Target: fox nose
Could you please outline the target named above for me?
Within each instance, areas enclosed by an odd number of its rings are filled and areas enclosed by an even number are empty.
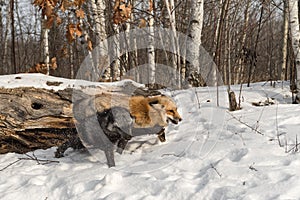
[[[179,118],[179,122],[182,121],[182,118]]]

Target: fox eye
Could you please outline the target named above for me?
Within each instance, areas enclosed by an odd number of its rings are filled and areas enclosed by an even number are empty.
[[[172,112],[170,113],[174,114],[176,113],[172,110],[168,110],[168,112]]]

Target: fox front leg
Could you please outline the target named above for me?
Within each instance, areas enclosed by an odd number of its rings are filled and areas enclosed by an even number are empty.
[[[119,140],[117,145],[118,149],[117,147],[117,153],[122,154],[122,153],[124,150],[128,142],[128,140],[122,138],[122,139]]]
[[[158,134],[157,132],[158,139],[159,137],[160,142],[165,142],[166,140],[165,133],[165,129],[163,128]]]
[[[107,161],[108,167],[111,168],[109,167],[113,167],[115,166],[114,155],[113,149],[107,149],[106,151],[105,149],[105,154]]]

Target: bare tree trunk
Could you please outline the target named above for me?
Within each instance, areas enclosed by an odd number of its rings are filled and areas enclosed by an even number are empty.
[[[11,53],[11,61],[14,72],[15,73],[17,73],[16,57],[15,44],[15,35],[14,18],[14,0],[11,0],[10,3],[10,8],[11,24],[11,38],[12,42]]]
[[[119,33],[119,26],[115,24],[113,26],[114,31],[113,40],[112,48],[113,56],[110,61],[111,64],[110,71],[111,80],[114,81],[118,80],[120,76],[120,62],[119,57],[120,59],[120,48]]]
[[[9,30],[11,29],[7,28],[10,26],[11,22],[11,16],[8,14],[7,13],[6,20],[6,29],[4,35],[4,39],[3,56],[3,66],[5,66],[4,74],[8,74],[11,73],[12,70],[8,67],[10,67],[9,59],[8,61],[9,54],[8,47],[9,38],[8,36],[9,34]],[[9,12],[10,8],[10,4],[7,5],[7,9]]]
[[[26,55],[26,53],[20,52],[25,46],[24,44],[25,40],[22,28],[23,28],[21,22],[21,17],[19,11],[19,3],[17,0],[15,3],[15,8],[17,21],[18,27],[18,33],[17,42],[18,46],[17,50],[18,50],[17,56],[18,54],[18,59],[16,61],[18,67],[19,67],[18,71],[24,71],[26,70],[21,68],[24,66],[24,62]],[[21,48],[20,46],[21,43]],[[19,39],[20,37],[20,41]]]
[[[2,16],[3,16],[2,8],[4,7],[4,3],[3,0],[0,0],[0,35],[1,33],[0,38],[0,44],[2,47],[4,40],[4,24]],[[0,68],[0,74],[3,74],[4,72],[4,62],[2,58],[4,57],[2,57],[3,53],[2,55],[3,52],[1,52],[0,55],[1,56],[0,59],[1,60],[0,63],[1,67]]]
[[[106,5],[106,1],[104,0],[92,0],[90,1],[89,1],[91,6],[91,10],[95,24],[96,44],[98,47],[94,49],[94,54],[95,52],[96,59],[94,59],[95,73],[101,75],[98,71],[98,70],[108,66],[102,66],[107,64],[110,62],[107,60],[102,60],[103,57],[99,55],[107,55],[108,51],[108,45],[106,41],[107,36],[106,29],[105,17],[106,17],[105,13]],[[101,74],[102,70],[100,70]],[[104,58],[107,59],[109,58]]]
[[[176,69],[173,71],[177,72],[176,71],[180,72],[181,70],[180,55],[181,57],[180,53],[178,41],[176,26],[176,18],[175,5],[174,0],[170,0],[170,2],[169,4],[169,0],[165,0],[165,3],[169,18],[172,32],[171,39],[173,52],[172,59],[172,68]],[[172,71],[172,77],[174,77],[174,80],[178,79],[176,84],[175,82],[174,85],[178,85],[179,89],[181,86],[181,77],[177,77],[177,73],[173,73]]]
[[[256,54],[258,43],[259,38],[262,26],[262,22],[264,11],[264,6],[265,0],[262,0],[262,1],[260,16],[258,24],[258,31],[256,37],[254,46],[254,50],[255,54]],[[247,87],[250,87],[251,77],[255,70],[256,61],[255,59],[251,59],[251,62],[249,67],[248,76]]]
[[[251,1],[252,0],[247,0],[246,9],[245,7],[244,16],[244,23],[242,35],[242,39],[240,47],[240,55],[242,52],[242,50],[245,46],[247,33],[246,29],[247,30],[249,22],[249,13],[250,15],[249,9]],[[238,67],[236,72],[235,83],[240,83],[242,88],[242,84],[244,80],[245,68],[246,67],[242,60],[242,56],[241,54],[238,60]]]
[[[224,35],[224,24],[225,18],[227,15],[229,4],[230,0],[224,0],[221,11],[220,18],[219,26],[217,34],[217,40],[216,47],[215,51],[214,60],[217,66],[217,68],[220,68],[221,66],[221,60],[222,42],[222,38]],[[218,84],[217,86],[217,106],[219,106],[219,93]],[[216,82],[218,83],[218,81]]]
[[[42,36],[43,38],[42,39],[43,43],[42,41],[43,49],[44,50],[43,53],[44,60],[47,70],[46,76],[47,74],[48,76],[50,71],[49,66],[50,59],[49,46],[49,29],[43,26],[43,25],[47,20],[47,16],[45,16],[47,15],[43,16],[42,23],[41,22]]]
[[[193,61],[193,63],[189,63],[193,66],[185,66],[187,67],[185,77],[187,80],[190,75],[192,71],[192,67],[196,70],[201,74],[201,69],[200,62],[199,58],[200,54],[201,39],[203,23],[204,9],[203,10],[204,4],[204,0],[193,0],[191,3],[192,10],[191,15],[188,31],[188,35],[191,39],[195,45],[192,47],[187,47],[187,49],[186,56],[190,58],[191,59],[188,59]]]
[[[299,98],[300,93],[299,88],[300,90],[300,35],[299,22],[298,11],[299,13],[298,6],[298,0],[289,0],[289,6],[290,26],[292,42],[292,45],[294,53],[296,67],[297,73],[297,78],[296,76],[297,81],[296,85],[297,89],[297,95],[295,101],[294,99],[294,103],[300,103],[300,96]]]
[[[287,80],[287,68],[286,70],[287,64],[287,57],[288,39],[288,33],[289,29],[288,28],[289,26],[288,21],[289,23],[288,11],[289,13],[288,4],[287,0],[283,0],[284,6],[283,16],[284,20],[283,31],[283,36],[282,53],[282,57],[281,74],[281,79],[282,81]]]
[[[155,81],[155,73],[156,68],[155,57],[154,38],[154,2],[153,0],[149,0],[149,11],[150,13],[148,22],[149,24],[149,43],[147,52],[148,54],[148,67],[149,65],[148,72],[148,84],[152,86],[154,85]]]
[[[70,71],[70,78],[73,79],[74,79],[75,75],[74,62],[74,54],[73,47],[74,49],[73,45],[75,45],[71,43],[70,45],[69,43],[69,55]]]
[[[105,8],[106,10],[105,0],[91,0],[90,2],[95,23],[95,33],[97,37],[97,44],[98,44],[104,40],[105,40],[107,36],[105,28]]]
[[[92,66],[88,66],[90,67],[92,71],[90,72],[92,73],[90,77],[88,77],[92,79],[91,81],[99,80],[100,75],[98,72],[98,67],[95,66],[98,66],[101,56],[98,56],[98,54],[94,55],[97,58],[93,58],[91,40],[89,34],[84,26],[83,21],[81,18],[79,21],[81,27],[83,27],[83,35],[82,33],[83,39],[83,44],[85,48],[85,49],[88,53],[89,60],[91,61],[90,64]],[[70,48],[71,74],[71,78],[74,79],[75,77],[74,61],[73,54],[74,56],[73,48],[75,49],[73,45],[71,43]]]
[[[226,46],[227,64],[226,77],[227,81],[227,88],[229,103],[229,109],[230,111],[234,111],[238,109],[237,104],[236,97],[234,92],[231,88],[231,83],[232,79],[231,72],[231,52],[232,52],[231,48],[232,34],[232,30],[231,26],[232,23],[232,25],[236,23],[237,12],[237,8],[236,11],[232,17],[230,18],[227,14],[226,26],[227,34],[226,40],[227,40],[225,44]],[[228,2],[228,6],[229,4],[231,2]],[[227,0],[229,1],[231,0]],[[226,12],[228,12],[227,10]],[[230,25],[230,21],[231,23]],[[227,8],[228,10],[228,7]]]

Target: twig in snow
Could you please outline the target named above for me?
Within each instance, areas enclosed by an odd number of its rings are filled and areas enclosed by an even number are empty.
[[[256,122],[256,126],[255,130],[256,132],[259,127],[259,124],[263,114],[265,108],[264,106],[261,112],[259,117]]]
[[[195,95],[198,103],[198,107],[200,110],[201,107],[200,102],[196,88],[195,89]]]
[[[0,171],[3,171],[9,167],[15,164],[21,160],[19,159],[11,163],[4,167],[5,168],[0,169]]]
[[[211,163],[211,168],[215,170],[214,171],[218,174],[221,179],[222,175],[222,174],[218,172],[218,171],[214,165],[212,164]]]
[[[38,165],[45,165],[51,163],[59,163],[59,161],[44,159],[40,159],[35,156],[34,151],[32,156],[31,156],[27,154],[24,154],[29,158],[19,158],[17,159],[24,160],[29,160],[36,161]]]
[[[162,154],[161,157],[168,156],[181,157],[185,154],[183,153],[178,154],[170,153],[164,153],[166,154]]]
[[[233,119],[237,120],[239,122],[252,130],[261,135],[265,135],[256,129],[258,128],[254,128],[246,123],[242,121],[240,120],[242,119],[239,119],[231,113],[229,112],[226,113],[230,114],[233,118]]]
[[[287,143],[286,146],[286,153],[290,153],[291,152],[295,153],[299,152],[299,148],[300,142],[299,144],[297,136],[296,134],[296,139],[295,144],[291,149],[287,150]]]
[[[23,154],[27,156],[27,158],[19,158],[15,161],[9,164],[1,169],[0,170],[1,171],[3,171],[13,165],[21,161],[22,160],[31,160],[36,161],[38,165],[45,165],[51,163],[59,163],[59,161],[56,161],[44,159],[40,159],[36,157],[34,153],[33,154],[32,156],[27,154]]]
[[[249,169],[253,171],[259,171],[252,165],[256,164],[254,162],[253,164],[249,166]]]
[[[279,134],[278,123],[278,104],[277,102],[276,111],[276,122],[275,120],[276,126],[276,132],[278,143],[280,147],[283,147],[281,143],[280,138],[281,134]]]

